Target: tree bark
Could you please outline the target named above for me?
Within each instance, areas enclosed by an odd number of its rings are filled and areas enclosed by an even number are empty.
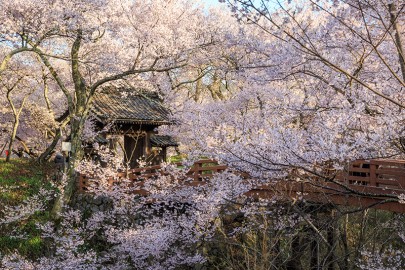
[[[301,248],[301,243],[299,234],[298,234],[293,237],[291,245],[291,254],[290,258],[287,263],[287,269],[294,270],[302,270],[301,257],[302,253]]]
[[[346,213],[342,227],[341,239],[343,247],[344,257],[343,265],[343,269],[350,269],[349,265],[350,261],[350,254],[348,240],[347,233],[348,235],[348,225],[349,215],[347,214]]]
[[[69,108],[71,133],[70,136],[71,150],[68,165],[65,172],[66,176],[66,181],[62,192],[57,199],[52,210],[52,215],[55,219],[59,219],[65,205],[68,205],[75,190],[77,177],[76,172],[76,168],[83,156],[83,151],[81,146],[81,140],[84,124],[89,112],[88,108],[90,105],[87,99],[87,89],[83,78],[79,69],[79,53],[82,37],[82,33],[79,29],[71,50],[72,64],[72,76],[75,88],[75,93],[76,101],[75,106],[70,105]]]
[[[38,163],[42,163],[49,160],[50,157],[52,152],[55,148],[61,137],[61,128],[58,128],[58,129],[54,137],[52,142],[46,149],[37,159]]]
[[[52,211],[52,215],[55,219],[59,219],[64,207],[68,205],[74,192],[76,188],[77,174],[76,169],[83,157],[82,142],[81,138],[84,124],[83,118],[73,117],[70,122],[71,122],[71,136],[70,134],[71,151],[69,154],[69,160],[67,168],[65,169],[65,173],[66,177],[63,189],[54,204]],[[86,117],[85,115],[81,117]]]
[[[17,132],[17,130],[19,123],[18,117],[17,116],[13,124],[12,134],[11,135],[9,144],[8,149],[9,153],[6,157],[6,162],[9,162],[10,160],[11,155],[12,151],[12,147],[14,143]]]
[[[63,115],[57,119],[55,120],[58,122],[60,122],[60,125],[56,131],[55,135],[52,142],[42,154],[38,157],[37,161],[40,163],[41,163],[50,159],[51,153],[54,149],[59,141],[62,135],[62,129],[69,123],[70,119],[68,115],[67,113],[67,115]]]
[[[327,230],[327,239],[329,244],[328,253],[325,259],[325,262],[328,270],[333,270],[335,269],[336,257],[335,253],[336,239],[336,235],[335,237],[336,231],[335,210],[332,209],[330,212],[331,220],[326,230]]]
[[[313,270],[318,270],[319,268],[319,259],[318,261],[319,253],[319,244],[316,238],[316,234],[315,233],[311,236],[314,237],[311,239],[310,246],[310,269]]]
[[[395,41],[400,65],[402,74],[402,79],[405,80],[405,58],[402,41],[400,33],[401,33],[402,29],[401,30],[401,25],[397,23],[397,19],[399,15],[397,12],[397,8],[395,4],[393,3],[392,3],[388,5],[390,14],[390,21],[395,32]]]

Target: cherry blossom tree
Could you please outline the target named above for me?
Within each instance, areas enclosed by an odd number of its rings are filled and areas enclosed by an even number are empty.
[[[106,168],[98,162],[83,160],[77,170],[94,178],[88,194],[81,194],[73,205],[61,213],[60,222],[39,222],[36,227],[43,232],[41,238],[48,244],[49,252],[36,260],[24,257],[17,253],[0,254],[0,267],[12,269],[51,269],[58,268],[71,269],[76,268],[129,269],[177,269],[183,267],[191,267],[206,262],[203,246],[210,240],[217,226],[215,222],[226,200],[232,200],[247,191],[239,176],[228,172],[218,175],[207,185],[186,185],[177,179],[185,178],[185,171],[168,165],[162,170],[162,175],[139,182],[133,182],[124,178],[111,185],[111,180],[117,176],[117,169],[125,169],[123,161],[107,151],[99,149],[102,159],[109,164]],[[41,189],[39,193],[32,196],[16,206],[8,206],[0,211],[0,229],[5,230],[18,223],[27,220],[36,212],[49,209],[48,203],[54,195],[53,191]],[[87,200],[102,201],[98,209],[82,209]],[[67,181],[66,174],[63,180]]]
[[[173,132],[189,136],[179,136],[188,149],[190,156],[205,156],[217,158],[267,183],[290,179],[312,183],[319,180],[334,181],[335,171],[344,169],[354,159],[391,158],[404,159],[403,138],[403,95],[404,87],[402,43],[404,18],[404,5],[399,1],[279,1],[229,1],[235,15],[249,26],[249,38],[239,40],[248,48],[255,51],[255,59],[241,59],[240,66],[244,67],[234,73],[234,80],[238,83],[240,91],[236,92],[226,100],[201,104],[189,103],[184,106],[181,127]],[[371,250],[365,247],[364,256],[359,263],[363,267],[398,267],[404,262],[398,255],[393,261],[387,260],[387,255],[374,253],[376,261],[366,258]],[[387,199],[402,202],[401,196],[394,195]],[[346,257],[345,263],[351,264]]]
[[[401,67],[403,62],[401,38],[403,34],[404,6],[400,3],[377,3],[365,1],[321,1],[281,2],[275,6],[266,1],[258,4],[252,1],[236,1],[231,3],[237,16],[251,27],[249,40],[244,41],[250,50],[255,50],[256,57],[248,68],[241,69],[235,78],[242,89],[226,101],[208,103],[201,106],[190,104],[183,117],[185,125],[181,127],[191,135],[183,140],[201,155],[213,155],[256,176],[268,178],[283,178],[294,169],[311,172],[313,176],[331,178],[323,173],[326,168],[342,169],[349,161],[361,158],[403,157],[403,101],[404,81]]]
[[[42,82],[37,80],[31,68],[17,62],[11,64],[8,70],[3,73],[3,79],[1,80],[2,88],[2,93],[7,101],[7,104],[4,105],[4,111],[3,115],[7,115],[7,110],[12,116],[12,122],[9,142],[8,143],[8,150],[9,154],[6,158],[6,161],[9,161],[13,148],[14,141],[18,138],[24,150],[27,154],[31,154],[31,153],[26,144],[26,142],[21,139],[21,134],[17,137],[17,129],[26,129],[29,125],[33,126],[39,122],[37,117],[33,116],[35,109],[32,104],[35,99],[35,94],[41,88],[37,86]],[[30,121],[25,120],[29,114],[31,114]],[[20,127],[20,122],[22,119],[24,124]],[[32,63],[32,59],[25,59]],[[9,122],[5,118],[5,123]],[[37,130],[41,128],[37,126]]]
[[[36,262],[12,253],[2,257],[2,264],[9,268],[104,268],[173,269],[177,267],[189,267],[205,261],[204,246],[222,228],[220,222],[232,214],[242,215],[243,223],[222,238],[230,251],[241,246],[247,259],[267,258],[256,267],[268,267],[272,263],[298,270],[302,264],[298,255],[309,254],[308,266],[333,268],[338,260],[343,270],[350,265],[364,268],[403,267],[401,248],[381,246],[379,255],[364,239],[363,226],[359,232],[357,249],[350,249],[347,238],[347,226],[340,229],[338,221],[347,220],[351,211],[363,212],[361,224],[367,219],[367,211],[357,210],[328,209],[324,219],[320,218],[324,213],[300,200],[280,206],[277,195],[266,201],[249,201],[243,194],[251,188],[251,183],[229,172],[217,175],[208,184],[199,186],[176,181],[186,178],[181,172],[169,166],[165,167],[165,175],[133,184],[124,179],[111,188],[109,184],[119,169],[126,170],[110,153],[102,157],[111,166],[106,168],[94,163],[82,163],[81,145],[94,94],[106,84],[122,84],[133,87],[157,88],[174,109],[181,125],[168,128],[167,132],[179,135],[190,158],[213,157],[249,174],[260,184],[288,179],[310,182],[321,179],[334,182],[334,170],[340,170],[352,160],[360,158],[403,157],[404,62],[402,38],[405,5],[398,1],[347,0],[343,1],[229,1],[234,17],[219,11],[205,14],[191,2],[177,1],[87,1],[44,1],[40,4],[34,1],[5,3],[0,13],[2,32],[0,78],[4,83],[15,59],[39,58],[41,62],[31,66],[42,76],[46,74],[43,91],[46,84],[54,91],[63,92],[68,113],[58,128],[69,124],[73,151],[68,174],[62,181],[63,199],[55,208],[60,212],[61,203],[69,201],[74,187],[73,172],[79,170],[97,179],[93,193],[107,202],[105,209],[88,214],[74,207],[60,213],[60,222],[39,225],[54,251]],[[22,206],[2,212],[0,226],[24,219],[37,209],[44,209],[34,196]],[[394,219],[380,227],[392,231],[398,244],[403,242],[403,227],[393,225],[398,220]],[[49,95],[49,102],[44,98],[43,108],[48,111],[54,97]],[[258,240],[253,245],[236,240],[251,237]],[[336,258],[336,243],[341,243],[342,260]],[[60,128],[54,135],[56,142],[62,134]],[[333,236],[339,228],[342,241]],[[403,197],[392,196],[392,200],[403,202]],[[56,111],[58,115],[65,113],[63,108]],[[15,82],[19,77],[11,77],[9,82]],[[319,246],[326,247],[323,253],[319,251]],[[136,193],[147,192],[143,198]],[[394,253],[400,255],[388,259]]]
[[[2,36],[4,50],[0,70],[2,76],[14,56],[37,55],[52,77],[54,87],[64,93],[69,113],[70,129],[72,148],[69,169],[70,181],[66,186],[62,201],[68,202],[72,194],[75,178],[75,168],[82,156],[80,139],[84,124],[88,116],[94,94],[106,84],[119,81],[125,84],[130,78],[134,83],[146,81],[153,73],[165,72],[184,66],[190,53],[206,44],[202,12],[193,2],[181,1],[145,1],[141,2],[123,1],[93,1],[71,1],[67,3],[63,1],[28,2],[24,1],[7,2],[2,4],[1,16]],[[56,212],[60,212],[60,206],[56,206]]]

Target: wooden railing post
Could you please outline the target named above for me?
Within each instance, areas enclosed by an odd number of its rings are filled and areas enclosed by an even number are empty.
[[[377,187],[377,182],[376,167],[377,165],[376,164],[372,162],[372,159],[369,164],[370,164],[370,181],[369,185],[375,187]]]
[[[193,165],[195,166],[194,170],[195,168],[194,175],[194,181],[199,181],[200,168],[202,168],[202,164],[201,162],[197,162]]]
[[[80,193],[84,192],[84,185],[83,180],[84,182],[85,175],[81,174],[79,174],[78,188],[78,192]]]
[[[403,175],[398,177],[397,184],[398,182],[398,188],[401,189],[405,190],[405,174]]]

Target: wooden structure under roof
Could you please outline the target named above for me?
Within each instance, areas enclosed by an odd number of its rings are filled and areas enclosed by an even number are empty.
[[[156,134],[156,128],[162,125],[170,125],[174,123],[171,117],[170,111],[164,107],[157,94],[149,91],[138,91],[134,89],[118,88],[109,87],[95,95],[93,105],[92,111],[98,121],[98,125],[102,127],[113,124],[105,136],[109,141],[111,148],[116,148],[118,143],[122,145],[125,162],[128,162],[131,168],[137,167],[139,158],[153,164],[157,164],[166,159],[166,147],[179,145],[173,139],[168,136],[160,136]]]

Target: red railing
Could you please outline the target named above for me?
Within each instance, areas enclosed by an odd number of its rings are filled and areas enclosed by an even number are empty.
[[[350,163],[346,171],[339,173],[338,180],[349,185],[376,187],[386,189],[392,189],[405,190],[405,160],[400,160],[376,159],[374,160],[357,160]]]
[[[221,172],[228,168],[226,165],[219,165],[216,160],[204,159],[206,160],[202,160],[196,161],[186,173],[185,176],[189,179],[188,184],[193,185],[198,185],[212,177],[216,173]],[[119,172],[116,176],[108,178],[108,185],[111,186],[122,181],[124,179],[128,180],[134,184],[138,186],[142,186],[144,181],[150,178],[156,177],[160,175],[168,175],[168,173],[164,172],[160,165],[131,169],[126,172]],[[88,191],[89,184],[97,184],[94,176],[90,174],[80,174],[78,181],[78,192],[84,192]],[[183,166],[180,162],[175,164],[179,168]]]
[[[382,200],[378,195],[398,195],[405,192],[405,160],[398,160],[376,159],[374,160],[358,160],[351,162],[345,170],[338,172],[332,170],[328,171],[330,175],[336,175],[335,179],[337,183],[327,182],[321,179],[319,180],[298,182],[292,181],[281,181],[259,186],[246,193],[247,196],[260,197],[271,197],[275,193],[281,193],[290,197],[295,197],[299,194],[304,194],[306,199],[319,202],[333,202],[338,204],[371,205]],[[139,187],[135,190],[135,194],[146,195],[147,191],[142,189],[145,180],[151,178],[161,175],[168,175],[160,165],[131,169],[127,173],[121,172],[107,180],[110,187],[124,179],[130,180],[130,185]],[[171,179],[181,181],[188,179],[184,184],[194,186],[204,184],[216,173],[226,170],[229,167],[225,165],[220,165],[216,160],[199,160],[194,163],[185,175],[187,179]],[[78,192],[87,192],[90,183],[95,184],[94,176],[81,174],[78,183]],[[400,205],[397,203],[389,203],[384,206],[379,208],[397,212],[405,212],[405,205]],[[367,198],[361,198],[361,193],[368,193]],[[234,172],[241,174],[247,179],[249,175],[238,172]],[[357,191],[359,193],[356,199],[353,198]],[[182,166],[182,163],[177,163],[178,168]],[[347,194],[351,194],[352,197],[348,197]],[[374,197],[369,194],[374,194]]]

